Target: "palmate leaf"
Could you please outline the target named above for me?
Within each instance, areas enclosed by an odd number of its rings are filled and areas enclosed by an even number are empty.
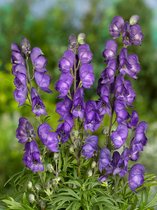
[[[14,209],[19,210],[25,210],[20,203],[15,201],[12,197],[10,197],[7,199],[2,200],[7,206],[10,210],[11,209],[16,210]]]
[[[148,210],[150,208],[157,206],[157,192],[155,195],[151,200],[152,201],[148,201],[150,202],[145,206],[143,210]]]
[[[65,209],[68,210],[79,210],[81,206],[81,203],[78,201],[74,201]]]

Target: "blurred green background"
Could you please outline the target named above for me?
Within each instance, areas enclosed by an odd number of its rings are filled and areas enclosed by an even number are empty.
[[[157,115],[157,26],[156,22],[157,18],[157,0],[64,0],[6,0],[0,0],[0,192],[5,193],[11,190],[9,184],[4,187],[4,183],[15,173],[19,172],[23,167],[22,160],[23,147],[17,143],[17,139],[15,137],[15,133],[20,115],[32,117],[30,113],[30,109],[26,107],[18,108],[18,104],[13,100],[13,77],[11,74],[10,53],[10,46],[12,42],[20,43],[22,37],[27,37],[30,41],[32,46],[37,46],[41,48],[48,60],[48,70],[52,77],[51,89],[59,76],[58,66],[58,61],[67,46],[68,40],[68,36],[73,33],[76,34],[83,32],[87,34],[87,41],[90,45],[94,56],[94,63],[96,78],[98,80],[99,74],[104,68],[102,53],[105,41],[110,38],[108,30],[109,23],[115,15],[121,15],[124,19],[128,20],[131,15],[136,14],[140,15],[140,22],[144,35],[144,40],[142,46],[138,47],[130,47],[130,52],[134,52],[138,54],[142,68],[138,80],[134,82],[134,87],[137,93],[137,97],[135,107],[139,114],[141,120],[145,120],[149,123],[148,136],[149,141],[142,156],[140,161],[144,163],[148,172],[152,172],[157,174],[157,165],[155,163],[157,159],[157,123],[156,119]],[[58,117],[55,113],[55,105],[57,94],[55,91],[51,96],[44,94],[41,96],[45,99],[48,110],[51,115],[51,124],[56,128],[56,118]],[[89,91],[88,94],[90,98],[93,91]],[[93,88],[96,89],[96,84]]]

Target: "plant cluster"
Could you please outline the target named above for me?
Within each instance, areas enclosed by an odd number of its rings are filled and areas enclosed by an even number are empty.
[[[144,174],[145,170],[143,165],[136,163],[130,167],[130,163],[138,160],[140,154],[147,142],[146,132],[147,128],[147,123],[139,120],[138,114],[134,109],[133,105],[136,95],[131,83],[131,79],[137,80],[137,76],[141,69],[137,54],[129,54],[129,46],[133,45],[137,46],[142,44],[143,36],[140,25],[138,23],[139,18],[136,14],[130,18],[129,22],[125,21],[119,16],[114,17],[109,28],[110,33],[113,39],[107,41],[103,53],[105,68],[102,72],[98,81],[97,94],[97,100],[85,100],[85,90],[91,88],[95,80],[93,66],[92,62],[93,54],[85,39],[85,34],[73,35],[69,36],[69,44],[67,49],[59,61],[59,69],[61,73],[59,79],[55,84],[55,88],[59,93],[59,101],[56,106],[56,111],[60,116],[57,128],[54,130],[48,123],[48,117],[45,106],[40,95],[41,90],[51,95],[50,84],[50,77],[47,73],[46,65],[47,61],[43,53],[40,48],[36,47],[32,49],[29,42],[26,38],[22,40],[21,45],[12,44],[11,48],[12,52],[12,72],[15,77],[14,82],[16,88],[14,92],[14,98],[21,106],[29,102],[37,121],[37,130],[26,117],[21,117],[16,132],[16,136],[20,143],[24,145],[24,150],[23,161],[26,167],[25,172],[19,176],[22,181],[16,180],[19,186],[23,183],[27,183],[27,190],[25,190],[23,200],[28,209],[36,208],[47,209],[120,209],[134,209],[138,206],[142,210],[147,201],[139,202],[136,193],[144,182]],[[100,143],[99,137],[95,131],[102,129],[104,136],[104,140]],[[122,38],[122,48],[118,47],[116,40],[118,37]],[[105,116],[109,116],[108,127],[103,126]],[[12,203],[17,204],[12,198],[8,203]],[[27,169],[29,169],[34,173],[29,173]],[[128,175],[128,181],[125,179]],[[23,176],[26,172],[27,176]]]

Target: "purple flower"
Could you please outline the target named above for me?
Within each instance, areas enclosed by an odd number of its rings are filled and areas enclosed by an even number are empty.
[[[70,73],[70,69],[72,69],[75,61],[75,55],[73,51],[72,50],[68,50],[66,51],[65,51],[63,56],[60,60],[59,62],[59,66],[60,70],[64,73]]]
[[[83,88],[78,88],[75,93],[74,96],[73,100],[73,104],[72,113],[74,117],[78,117],[82,119],[84,116],[85,105],[84,98],[84,92]]]
[[[25,103],[27,95],[27,91],[28,93],[27,89],[21,90],[15,89],[14,93],[14,97],[15,99],[19,104],[19,106],[23,105]]]
[[[130,121],[128,122],[128,126],[129,128],[136,127],[138,123],[139,119],[138,114],[136,111],[132,111],[132,113],[130,117]]]
[[[73,78],[71,74],[69,73],[62,73],[58,81],[55,86],[56,90],[60,93],[59,97],[61,98],[65,97],[68,93],[68,92],[70,89],[73,82]]]
[[[11,61],[13,65],[20,64],[25,65],[25,61],[20,49],[17,44],[13,43],[12,45],[11,43],[11,50],[12,52],[11,57]]]
[[[120,156],[119,152],[115,151],[113,154],[112,160],[113,170],[113,175],[119,174],[121,177],[125,176],[126,172],[127,174],[128,169],[129,153],[130,155],[129,151],[128,147],[127,149],[126,147]]]
[[[23,157],[23,161],[26,166],[34,172],[43,171],[44,169],[44,167],[41,161],[40,155],[40,151],[39,151],[37,143],[33,140],[34,141],[28,142],[25,144],[25,152]]]
[[[115,88],[115,94],[116,98],[123,101],[124,103],[125,101],[125,104],[129,106],[132,105],[132,104],[135,99],[136,95],[133,89],[132,88],[131,82],[127,80],[124,80],[124,79],[123,75],[118,75],[116,79]]]
[[[61,142],[64,143],[67,141],[68,141],[68,140],[70,137],[70,132],[66,132],[64,129],[65,125],[64,127],[64,123],[60,123],[62,124],[59,124],[56,131],[58,135]]]
[[[18,76],[16,75],[19,74],[19,73],[25,75],[26,77],[26,66],[21,64],[16,64],[12,66],[12,73],[14,76]]]
[[[119,124],[116,130],[117,131],[112,132],[111,137],[112,142],[113,142],[115,148],[118,149],[124,144],[128,135],[128,129],[126,125],[120,124]]]
[[[122,17],[120,16],[115,16],[112,21],[109,29],[110,33],[113,38],[118,38],[119,37],[121,32],[122,32],[124,25],[124,21]]]
[[[33,127],[29,121],[25,118],[21,117],[19,120],[18,129],[17,127],[16,134],[16,138],[20,141],[18,142],[23,144],[25,143],[29,140],[33,139],[35,136],[34,130]]]
[[[103,55],[106,59],[107,61],[111,59],[114,59],[116,57],[117,47],[117,43],[113,40],[109,40],[106,42],[105,49],[103,52]]]
[[[146,144],[147,142],[147,138],[145,134],[145,133],[147,129],[147,123],[143,121],[139,123],[136,128],[135,135],[132,141],[131,140],[130,152],[130,156],[131,160],[136,161],[139,157],[139,152],[143,150],[143,148]]]
[[[119,100],[116,100],[114,106],[115,111],[117,116],[117,122],[120,123],[121,123],[128,119],[129,115],[127,111],[126,112],[126,107],[123,101]]]
[[[101,173],[104,169],[108,175],[109,174],[110,174],[112,170],[111,159],[111,155],[110,151],[106,148],[102,148],[104,149],[101,149],[99,159],[99,170]]]
[[[56,112],[63,118],[61,119],[65,119],[67,116],[67,114],[68,116],[72,107],[72,101],[67,97],[66,96],[63,100],[63,101],[58,102],[56,106]]]
[[[83,63],[90,63],[92,59],[93,55],[91,51],[90,52],[90,48],[89,45],[85,44],[83,44],[79,46],[78,51],[78,55],[79,59],[83,65]]]
[[[102,119],[102,115],[100,115],[97,104],[95,101],[88,101],[86,102],[85,111],[85,116],[84,127],[87,131],[88,130],[94,131],[98,129],[100,125]]]
[[[31,91],[31,95],[32,107],[32,111],[36,116],[45,115],[47,114],[45,108],[45,107],[39,95],[38,94],[36,89],[34,88],[32,88]]]
[[[133,165],[129,173],[128,182],[129,182],[129,186],[132,191],[134,191],[144,183],[144,174],[145,170],[143,165],[139,164],[134,164],[136,165]]]
[[[59,141],[58,138],[58,134],[55,132],[51,132],[51,128],[52,129],[47,123],[45,123],[41,124],[38,128],[38,135],[43,144],[51,151],[54,152],[58,152],[58,145]]]
[[[85,158],[88,159],[90,158],[93,157],[95,151],[97,150],[98,146],[97,147],[98,141],[98,137],[93,135],[94,136],[88,136],[90,137],[86,138],[85,143],[83,146],[82,151],[83,156],[87,157]]]
[[[93,85],[94,81],[94,79],[93,66],[90,64],[82,64],[79,70],[79,73],[80,79],[82,82],[83,87],[85,88],[89,88]]]
[[[123,42],[126,46],[133,45],[141,45],[142,41],[143,41],[143,37],[144,37],[140,26],[137,24],[130,25],[128,22],[126,22],[124,27],[123,34]]]
[[[32,63],[35,69],[35,71],[41,72],[45,72],[48,71],[44,68],[46,68],[47,61],[45,57],[42,55],[44,55],[40,48],[34,47],[31,52],[31,55],[30,55]]]
[[[137,79],[137,73],[141,70],[140,65],[137,55],[134,54],[128,55],[127,50],[126,48],[122,48],[122,49],[119,56],[120,68],[120,72],[125,75],[126,74],[127,74],[134,79]]]
[[[42,90],[46,92],[50,93],[53,92],[49,89],[50,81],[50,77],[47,73],[46,75],[46,72],[41,72],[35,71],[34,75],[35,79],[35,80],[37,84],[40,88]]]

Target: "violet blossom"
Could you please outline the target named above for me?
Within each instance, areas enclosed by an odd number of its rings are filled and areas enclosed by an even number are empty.
[[[94,136],[90,136],[86,138],[85,143],[83,146],[82,151],[83,156],[87,157],[85,158],[88,159],[90,158],[93,157],[95,151],[97,151],[98,147],[98,137],[93,135]]]

